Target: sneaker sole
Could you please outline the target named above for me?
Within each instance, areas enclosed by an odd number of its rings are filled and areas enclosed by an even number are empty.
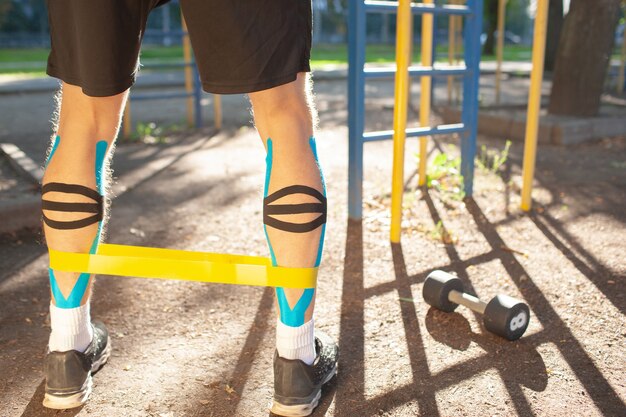
[[[109,336],[107,342],[107,346],[99,360],[93,363],[91,371],[87,379],[79,392],[69,395],[63,396],[59,396],[47,393],[44,394],[43,406],[52,409],[59,409],[61,410],[79,407],[85,404],[92,390],[92,374],[96,373],[109,359],[111,352],[111,341]]]
[[[287,405],[282,404],[274,400],[270,411],[275,414],[285,417],[305,417],[311,415],[316,407],[317,407],[321,398],[321,387],[333,378],[337,372],[337,363],[332,371],[322,383],[316,395],[309,404]]]

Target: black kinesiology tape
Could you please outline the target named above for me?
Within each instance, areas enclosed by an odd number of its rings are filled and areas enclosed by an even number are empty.
[[[51,228],[63,230],[77,229],[85,227],[98,222],[103,219],[103,198],[98,192],[82,185],[59,183],[54,182],[46,184],[42,187],[42,210],[62,212],[95,213],[93,215],[85,218],[73,221],[60,221],[52,220],[43,213],[43,220]],[[61,202],[45,200],[43,197],[47,192],[56,192],[68,194],[78,194],[90,198],[94,202]]]
[[[263,221],[265,225],[284,231],[296,233],[304,233],[314,230],[326,222],[327,212],[327,201],[325,196],[321,193],[313,188],[301,185],[293,185],[279,190],[264,198],[263,205]],[[295,194],[305,194],[316,198],[320,202],[312,203],[286,204],[271,204],[275,201],[286,196]],[[320,216],[310,222],[302,223],[296,223],[278,220],[271,216],[280,215],[305,214],[303,213],[320,213]]]

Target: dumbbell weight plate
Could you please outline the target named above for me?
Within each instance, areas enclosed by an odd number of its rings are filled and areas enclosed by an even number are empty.
[[[530,315],[529,307],[524,303],[512,297],[505,295],[498,295],[488,303],[484,314],[483,321],[486,329],[509,340],[517,340],[523,335],[528,326]]]
[[[452,312],[459,305],[448,300],[448,295],[452,289],[463,293],[463,283],[459,278],[440,270],[435,270],[426,279],[423,286],[423,298],[428,304],[445,312]]]

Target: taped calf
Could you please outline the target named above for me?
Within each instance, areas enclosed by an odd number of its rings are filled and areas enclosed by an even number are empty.
[[[314,230],[326,223],[327,209],[326,197],[321,193],[313,188],[301,185],[294,185],[283,188],[264,198],[263,213],[263,221],[265,225],[282,231],[294,233],[306,233]],[[279,286],[276,290],[280,311],[281,321],[288,326],[295,327],[304,325],[305,313],[312,301],[315,289],[305,289],[303,294],[294,307],[290,307],[283,288]],[[280,204],[275,202],[284,197],[298,194],[312,196],[320,202],[314,203]],[[282,215],[319,214],[315,219],[304,223],[280,220],[273,216]],[[275,256],[272,263],[276,265]]]
[[[42,203],[43,221],[49,228],[54,229],[55,239],[69,242],[81,240],[81,235],[77,235],[75,231],[97,224],[97,229],[89,248],[89,253],[95,253],[102,233],[103,205],[103,193],[104,189],[103,178],[104,162],[108,146],[107,142],[102,140],[96,143],[95,150],[95,174],[96,190],[81,184],[51,181],[42,186]],[[67,309],[79,307],[88,288],[90,273],[80,273],[71,291],[67,296],[63,294],[54,271],[49,268],[51,291],[55,301],[56,307]],[[55,140],[50,154],[46,162],[46,168],[50,164],[60,144],[61,139],[58,135]]]
[[[268,195],[274,155],[273,143],[271,139],[267,139],[267,164],[263,210],[263,221],[273,266],[279,266],[268,232],[268,227],[284,233],[280,234],[272,233],[275,239],[283,239],[288,242],[296,242],[296,238],[288,234],[302,235],[301,243],[306,241],[306,235],[319,230],[319,238],[314,266],[318,268],[321,258],[327,214],[327,204],[324,181],[318,163],[314,137],[309,137],[309,144],[315,160],[315,166],[311,167],[311,177],[313,181],[318,174],[322,192],[308,185],[296,184],[284,187]],[[279,318],[277,322],[277,348],[280,356],[290,359],[299,359],[309,364],[315,359],[313,318],[305,323],[305,317],[314,300],[315,288],[305,289],[296,301],[290,305],[284,288],[276,287],[276,293],[279,310]],[[309,244],[298,245],[298,250],[308,250]],[[314,235],[310,235],[310,239],[317,239]]]

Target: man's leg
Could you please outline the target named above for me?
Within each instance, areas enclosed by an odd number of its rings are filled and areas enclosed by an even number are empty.
[[[67,252],[92,253],[96,251],[105,223],[104,215],[107,163],[120,122],[122,109],[127,96],[126,92],[111,97],[91,97],[82,93],[81,88],[63,83],[58,129],[48,156],[42,186],[42,204],[45,236],[49,249]],[[89,394],[92,370],[106,361],[105,348],[110,350],[105,329],[101,324],[92,327],[89,304],[92,282],[91,276],[86,273],[69,273],[50,269],[51,303],[50,307],[51,331],[49,342],[49,353],[46,359],[46,375],[47,379],[45,405],[52,408],[66,408],[83,404]],[[72,363],[82,361],[81,354],[87,354],[89,360],[96,360],[91,370],[82,372],[72,369]]]
[[[315,148],[313,125],[317,117],[311,95],[310,84],[307,73],[301,72],[295,81],[270,89],[248,94],[253,106],[255,124],[267,150],[263,219],[273,264],[286,267],[316,267],[320,265],[327,212],[325,187]],[[298,289],[276,288],[278,311],[276,338],[277,356],[286,360],[285,366],[303,368],[298,362],[311,366],[321,353],[316,348],[313,314],[315,299],[315,289]],[[308,415],[317,404],[319,397],[319,387],[333,374],[336,363],[336,348],[333,342],[328,342],[324,354],[331,352],[324,379],[316,382],[310,399],[298,404],[292,401],[295,397],[304,398],[310,393],[305,389],[300,393],[287,388],[275,386],[275,405],[272,411],[287,415]],[[275,375],[275,384],[283,385],[291,377],[281,380],[281,375]],[[291,385],[302,385],[294,381]],[[276,408],[277,401],[283,403]],[[285,370],[284,375],[293,373]]]

